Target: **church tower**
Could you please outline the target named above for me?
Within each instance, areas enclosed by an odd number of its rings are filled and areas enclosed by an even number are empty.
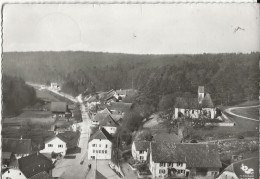
[[[205,96],[205,91],[204,86],[199,86],[198,89],[198,100],[199,104],[201,104],[203,99]]]

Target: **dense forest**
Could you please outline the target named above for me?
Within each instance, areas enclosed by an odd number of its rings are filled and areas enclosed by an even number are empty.
[[[36,99],[36,93],[34,88],[26,84],[24,80],[20,78],[3,75],[2,78],[2,87],[3,101],[2,105],[3,112],[3,116],[15,115],[15,114],[19,113],[21,109],[25,107],[34,103]]]
[[[84,52],[36,52],[20,53],[16,53],[4,53],[3,68],[5,72],[11,75],[20,76],[27,80],[42,83],[53,81],[61,82],[63,91],[71,94],[76,95],[90,88],[99,91],[113,89],[120,89],[133,88],[139,90],[139,94],[134,98],[138,102],[145,103],[156,108],[165,109],[174,104],[174,100],[176,96],[185,95],[197,95],[197,86],[204,85],[216,104],[223,105],[235,104],[242,101],[247,100],[257,99],[258,95],[258,83],[259,57],[260,53],[242,54],[212,54],[190,55],[139,55],[119,54]]]

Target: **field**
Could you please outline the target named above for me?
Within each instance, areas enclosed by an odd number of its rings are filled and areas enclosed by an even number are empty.
[[[232,110],[232,112],[238,115],[239,115],[255,119],[257,119],[258,121],[259,117],[259,107],[255,107],[253,108],[248,108],[240,109],[236,109]]]

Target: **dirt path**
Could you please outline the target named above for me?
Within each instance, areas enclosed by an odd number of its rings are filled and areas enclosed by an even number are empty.
[[[259,121],[259,120],[243,116],[233,113],[232,110],[239,109],[253,108],[260,107],[260,105],[255,105],[253,106],[238,107],[233,107],[226,109],[225,108],[225,112],[226,112],[231,115],[245,119],[253,121]]]

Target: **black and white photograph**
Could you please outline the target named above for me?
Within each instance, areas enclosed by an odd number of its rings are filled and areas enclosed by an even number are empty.
[[[47,4],[25,3],[7,3],[2,8],[2,67],[1,140],[1,178],[6,179],[259,179],[259,91],[260,25],[260,5],[256,3],[183,3],[147,4],[76,3],[51,3]]]

